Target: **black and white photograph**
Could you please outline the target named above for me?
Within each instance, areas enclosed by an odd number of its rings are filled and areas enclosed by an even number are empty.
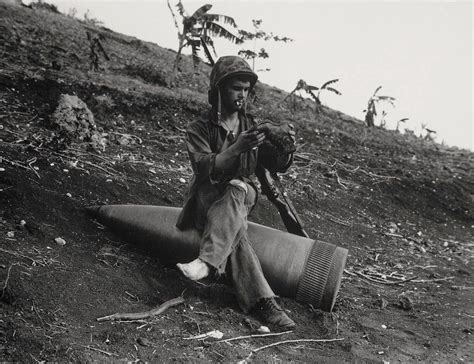
[[[271,0],[0,0],[0,361],[27,363],[70,362],[168,363],[173,362],[276,363],[474,363],[474,192],[473,1]]]

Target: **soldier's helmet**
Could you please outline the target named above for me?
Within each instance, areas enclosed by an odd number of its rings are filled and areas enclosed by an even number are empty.
[[[245,60],[237,56],[223,56],[218,59],[213,68],[210,75],[210,85],[208,94],[209,98],[209,103],[213,105],[217,102],[217,94],[220,86],[222,85],[223,81],[232,76],[243,75],[248,76],[250,81],[250,87],[253,88],[258,78],[257,74],[253,72],[251,68]]]

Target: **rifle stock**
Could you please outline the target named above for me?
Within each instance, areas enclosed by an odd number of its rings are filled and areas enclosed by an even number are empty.
[[[294,207],[288,197],[284,195],[283,188],[276,173],[273,174],[266,169],[262,168],[257,168],[256,174],[260,182],[262,191],[267,197],[277,208],[287,231],[293,234],[305,237],[309,237],[303,227],[299,217],[294,208]]]

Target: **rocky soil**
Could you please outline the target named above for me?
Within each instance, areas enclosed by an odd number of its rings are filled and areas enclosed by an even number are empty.
[[[283,304],[298,324],[293,333],[223,342],[213,338],[190,338],[216,329],[224,334],[223,339],[255,334],[259,324],[256,317],[241,313],[230,288],[220,282],[192,283],[145,252],[123,242],[85,214],[83,207],[101,203],[126,203],[181,206],[191,172],[183,142],[185,126],[206,108],[209,66],[203,63],[195,74],[190,57],[184,57],[175,87],[169,87],[174,51],[52,12],[0,3],[0,223],[0,360],[5,361],[202,361],[405,362],[410,361],[473,362],[472,336],[474,317],[473,244],[474,210],[473,153],[381,128],[366,128],[360,120],[325,107],[316,115],[311,101],[299,100],[295,106],[279,103],[287,93],[259,82],[253,112],[265,117],[289,119],[295,124],[298,140],[294,165],[281,178],[311,237],[350,249],[339,298],[332,314],[282,297]],[[143,312],[181,295],[186,301],[153,318],[128,322],[96,322],[97,318],[117,312]],[[104,36],[103,44],[111,61],[101,61],[101,71],[89,72],[89,47],[86,31]],[[262,197],[250,220],[283,230],[277,211]],[[73,130],[62,127],[61,118],[75,121]],[[264,346],[284,340],[298,340],[258,350]],[[331,340],[327,342],[309,342],[304,339]]]

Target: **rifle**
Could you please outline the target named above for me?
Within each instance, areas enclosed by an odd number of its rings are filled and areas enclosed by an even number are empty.
[[[310,238],[304,229],[300,219],[290,199],[285,195],[283,187],[276,172],[271,172],[262,167],[258,167],[256,171],[256,175],[260,182],[262,191],[267,197],[277,208],[285,226],[288,232],[297,235]]]

